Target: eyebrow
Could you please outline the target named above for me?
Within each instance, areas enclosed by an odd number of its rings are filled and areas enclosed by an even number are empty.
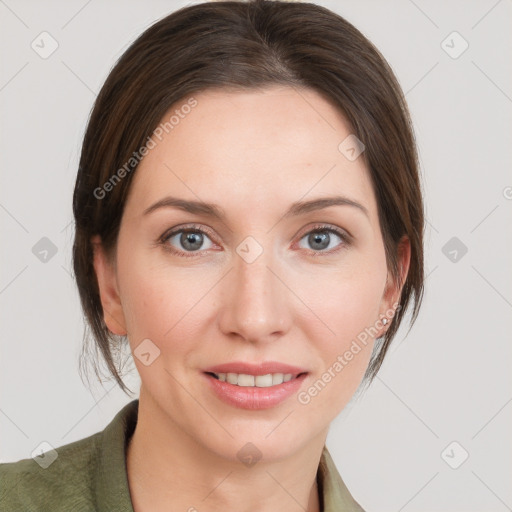
[[[156,210],[162,208],[177,208],[192,214],[196,214],[203,215],[225,221],[226,215],[223,209],[216,204],[200,201],[186,200],[170,196],[167,196],[145,209],[142,215],[147,215]],[[305,214],[309,212],[334,206],[350,206],[357,209],[369,217],[368,209],[358,202],[342,196],[331,196],[307,201],[300,201],[293,203],[283,217],[284,218],[293,217]]]

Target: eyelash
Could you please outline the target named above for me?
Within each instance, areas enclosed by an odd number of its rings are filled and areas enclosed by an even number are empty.
[[[192,224],[180,228],[163,234],[158,241],[158,244],[162,245],[165,250],[180,257],[200,257],[207,256],[207,250],[189,251],[180,251],[171,246],[167,242],[174,236],[184,232],[195,233],[197,232],[213,238],[212,233],[208,230],[206,230],[198,225]],[[330,225],[322,224],[318,224],[311,229],[300,236],[299,241],[309,234],[327,232],[332,233],[340,237],[343,242],[334,249],[317,251],[311,250],[307,251],[314,257],[334,254],[350,245],[352,240],[350,235],[343,231]]]

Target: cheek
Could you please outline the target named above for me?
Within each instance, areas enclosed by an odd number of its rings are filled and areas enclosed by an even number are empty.
[[[184,380],[193,358],[193,354],[199,350],[197,329],[199,324],[197,316],[200,312],[200,301],[207,291],[196,284],[202,281],[179,272],[161,271],[145,267],[140,271],[131,271],[125,283],[123,304],[129,341],[135,364],[144,386],[156,394],[165,389],[166,397],[162,396],[162,400],[169,400],[169,390],[174,389],[178,393],[175,397],[175,403],[179,403],[179,389],[169,373],[180,381]],[[145,364],[144,359],[137,354],[150,353],[149,365]],[[153,342],[148,344],[147,339]]]
[[[307,326],[303,322],[303,328],[308,330],[308,338],[315,341],[316,349],[322,360],[322,368],[316,378],[321,380],[313,394],[322,390],[323,399],[318,400],[317,405],[330,403],[335,409],[341,409],[350,399],[360,383],[369,363],[377,331],[375,324],[379,318],[380,307],[385,285],[386,273],[385,259],[377,258],[346,270],[319,277],[315,280],[315,287],[311,282],[304,290],[304,295],[311,298],[308,303],[317,318],[321,320]]]
[[[308,298],[307,302],[311,309],[321,321],[318,325],[324,325],[326,348],[342,348],[349,341],[374,324],[378,320],[380,308],[385,286],[386,276],[386,264],[376,257],[375,261],[361,259],[358,265],[347,266],[336,272],[318,272],[315,277],[303,284],[303,295]]]
[[[208,280],[202,279],[193,270],[174,272],[169,269],[168,265],[155,265],[150,259],[143,256],[132,255],[129,261],[119,263],[119,274],[122,278],[121,286],[122,304],[129,337],[134,346],[145,338],[149,338],[163,350],[163,344],[177,336],[185,342],[188,338],[187,334],[192,335],[190,319],[194,316],[195,308],[208,289]],[[180,343],[179,346],[186,346],[186,343]]]

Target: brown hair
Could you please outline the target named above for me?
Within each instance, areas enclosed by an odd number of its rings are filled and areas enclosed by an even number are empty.
[[[127,389],[120,376],[113,356],[117,341],[105,325],[93,260],[91,237],[98,233],[108,254],[115,257],[116,243],[125,202],[138,160],[131,157],[146,142],[171,106],[190,95],[210,88],[254,89],[276,84],[315,89],[338,108],[350,124],[353,132],[365,146],[363,157],[368,167],[376,196],[388,267],[393,278],[398,280],[397,247],[404,234],[410,239],[411,263],[401,294],[401,304],[364,376],[371,382],[379,369],[410,301],[414,299],[411,326],[418,313],[423,292],[423,240],[424,220],[417,154],[412,125],[403,93],[390,67],[376,48],[353,26],[342,17],[325,8],[311,3],[259,0],[210,2],[185,7],[158,21],[137,38],[112,69],[94,104],[84,138],[73,200],[73,210],[76,224],[73,251],[73,264],[81,302],[86,318],[85,342],[88,326],[92,331],[95,345],[103,357],[109,371],[126,394]],[[125,170],[117,183],[106,192],[104,186],[121,167]],[[84,343],[82,363],[87,351]]]

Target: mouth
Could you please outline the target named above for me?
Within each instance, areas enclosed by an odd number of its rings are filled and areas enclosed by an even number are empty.
[[[211,368],[203,372],[208,387],[215,396],[232,407],[249,410],[258,410],[267,409],[278,406],[288,400],[297,393],[310,373],[299,368],[281,364],[269,368],[270,365],[255,365],[245,366],[237,364],[235,369],[231,363],[228,368],[224,367]],[[236,373],[227,369],[249,372],[247,373]],[[276,370],[288,370],[287,374]]]
[[[246,361],[233,361],[201,369],[207,384],[216,397],[233,407],[250,410],[268,409],[279,405],[290,399],[303,385],[309,374],[304,367],[293,365],[279,361],[250,362]]]
[[[207,370],[206,374],[222,382],[226,382],[235,386],[244,387],[270,388],[299,378],[308,373],[306,372],[302,372],[294,374],[290,373],[270,373],[263,375],[256,375],[240,373],[208,372]]]

